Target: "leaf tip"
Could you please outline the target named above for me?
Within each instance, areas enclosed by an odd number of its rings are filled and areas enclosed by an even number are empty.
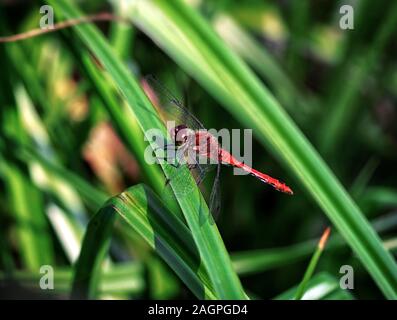
[[[328,226],[323,233],[318,244],[318,248],[321,250],[323,250],[329,237],[331,230],[330,226],[329,228]]]

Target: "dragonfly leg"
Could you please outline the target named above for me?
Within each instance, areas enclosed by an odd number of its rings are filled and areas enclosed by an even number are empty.
[[[170,165],[176,168],[178,168],[180,167],[180,163],[179,158],[181,157],[179,154],[179,150],[175,145],[171,143],[172,144],[167,144],[163,147],[158,147],[154,149],[155,152],[160,149],[166,152],[166,155],[164,156],[156,156],[158,160],[163,160],[167,162]],[[173,152],[176,154],[171,154],[171,156],[168,155],[167,152],[170,148],[172,153]]]
[[[180,167],[180,163],[176,163],[170,162],[168,158],[166,157],[157,157],[158,160],[163,160],[168,164],[178,169]]]
[[[196,165],[199,171],[198,178],[196,179],[196,183],[199,187],[200,186],[205,177],[207,172],[201,168],[202,167]]]
[[[167,144],[163,147],[157,147],[152,150],[155,152],[159,151],[157,150],[162,150],[166,151],[170,148],[173,147],[174,149],[176,148],[174,144]]]
[[[220,212],[221,207],[220,194],[220,172],[221,168],[220,164],[218,164],[216,174],[213,185],[212,191],[210,195],[210,203],[209,208],[215,221],[218,217]]]

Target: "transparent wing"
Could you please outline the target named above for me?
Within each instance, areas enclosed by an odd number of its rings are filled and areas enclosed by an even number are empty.
[[[215,221],[217,220],[220,213],[221,207],[220,183],[220,174],[221,166],[219,162],[217,165],[217,169],[209,201],[209,207]]]
[[[220,173],[221,165],[217,164],[216,168],[217,168],[211,192],[208,201],[209,210],[212,217],[205,215],[200,215],[199,219],[201,226],[207,220],[205,219],[210,219],[210,223],[212,224],[217,221],[218,218],[220,213],[221,207],[220,186]]]
[[[175,121],[176,125],[184,124],[189,128],[195,130],[201,130],[205,129],[201,122],[197,118],[166,88],[152,75],[147,75],[145,79],[147,83],[151,88],[154,92],[159,102],[158,106],[160,109],[165,121]]]

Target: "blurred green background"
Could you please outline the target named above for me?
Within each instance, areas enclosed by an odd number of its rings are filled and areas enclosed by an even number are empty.
[[[77,293],[80,279],[91,298],[160,299],[225,298],[229,289],[222,294],[223,280],[214,285],[214,279],[234,279],[236,289],[239,285],[238,276],[246,294],[252,299],[293,298],[294,289],[301,281],[324,227],[332,226],[331,237],[308,286],[321,289],[311,291],[311,299],[382,299],[397,294],[395,255],[397,244],[397,189],[396,180],[397,140],[396,121],[397,83],[397,3],[393,1],[280,0],[276,1],[197,0],[148,1],[137,11],[141,1],[52,1],[56,21],[67,20],[78,6],[81,15],[112,12],[133,22],[96,22],[94,27],[100,30],[101,42],[88,29],[67,29],[18,42],[0,44],[0,287],[3,298],[69,298],[73,287]],[[235,176],[230,167],[221,170],[222,210],[216,222],[221,238],[215,238],[217,256],[201,246],[208,236],[217,235],[216,227],[209,227],[200,234],[182,206],[183,217],[176,202],[164,203],[154,193],[161,197],[165,179],[160,169],[146,164],[143,159],[144,141],[142,129],[152,118],[139,113],[140,89],[147,87],[142,78],[152,73],[189,107],[207,128],[253,129],[253,168],[286,181],[296,194],[287,197],[249,176]],[[39,27],[41,1],[0,1],[0,36],[15,34]],[[343,264],[354,268],[354,290],[339,289],[340,269]],[[40,290],[40,268],[49,264],[54,270],[54,290]],[[354,30],[342,30],[339,25],[342,15],[339,10],[345,3],[354,9]],[[93,220],[90,234],[87,224],[102,206],[103,217],[114,208],[122,217],[108,230],[113,221]],[[243,114],[255,114],[249,106],[255,100],[270,123],[258,123]],[[130,202],[105,204],[106,200],[130,188]],[[212,271],[209,263],[230,261],[232,268]],[[343,196],[342,187],[332,183],[335,175],[359,208]],[[198,294],[195,285],[202,285],[214,294]],[[331,170],[315,172],[323,165],[311,144]],[[173,219],[184,225],[180,241]],[[303,141],[290,130],[300,130],[308,139]],[[101,236],[111,241],[108,255]],[[204,182],[204,189],[211,190],[211,177]],[[86,245],[76,265],[85,233]],[[136,82],[123,82],[124,72]],[[170,249],[155,237],[158,231]],[[155,212],[153,221],[144,214]],[[144,212],[141,220],[136,212]],[[284,116],[279,106],[290,116]],[[227,250],[223,257],[223,242]]]

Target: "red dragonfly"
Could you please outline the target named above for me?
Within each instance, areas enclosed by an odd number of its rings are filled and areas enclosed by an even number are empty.
[[[194,175],[197,185],[200,185],[206,175],[212,168],[216,167],[216,173],[212,190],[210,196],[210,210],[215,217],[220,210],[219,191],[219,177],[221,164],[235,167],[241,169],[265,183],[270,185],[275,189],[286,194],[293,195],[293,190],[283,182],[268,175],[258,171],[238,160],[231,154],[221,147],[216,137],[207,131],[199,120],[185,107],[163,86],[152,76],[145,77],[146,82],[150,87],[148,91],[153,90],[155,96],[153,100],[157,99],[161,109],[161,113],[166,120],[175,122],[175,126],[170,128],[171,142],[166,144],[163,149],[167,152],[167,156],[162,158],[177,168],[186,165],[190,171],[194,171]],[[184,179],[180,173],[175,178],[182,184]]]

